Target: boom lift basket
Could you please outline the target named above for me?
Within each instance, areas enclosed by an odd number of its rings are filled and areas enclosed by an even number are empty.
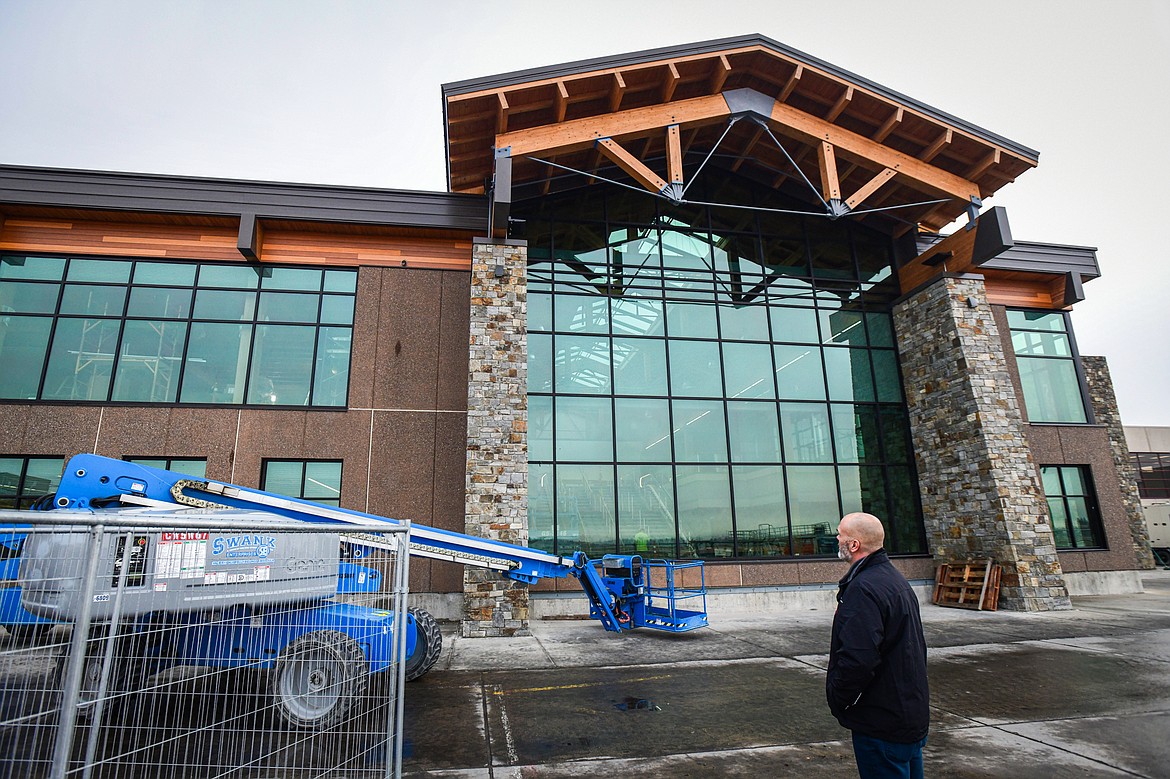
[[[670,631],[679,632],[707,625],[706,589],[703,561],[646,560],[644,566],[646,571],[647,591],[646,603],[647,625]]]
[[[683,632],[707,626],[706,593],[702,561],[645,560],[639,555],[606,555],[591,562],[583,569],[582,583],[587,593],[609,593],[609,597],[599,596],[591,598],[590,616],[600,620],[610,631],[643,627],[670,632]],[[600,581],[593,585],[588,583],[598,566],[601,570]]]

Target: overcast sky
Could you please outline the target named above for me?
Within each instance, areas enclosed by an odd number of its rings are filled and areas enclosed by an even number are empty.
[[[985,203],[1006,206],[1015,239],[1097,247],[1103,277],[1086,284],[1087,300],[1074,308],[1073,321],[1081,353],[1107,356],[1126,425],[1170,425],[1170,257],[1167,252],[1165,187],[1170,180],[1170,4],[1162,0],[1114,0],[1110,2],[851,0],[820,1],[640,0],[573,2],[308,0],[0,0],[0,163],[8,164],[426,190],[445,189],[440,84],[527,68],[757,32],[1039,151],[1041,164]]]

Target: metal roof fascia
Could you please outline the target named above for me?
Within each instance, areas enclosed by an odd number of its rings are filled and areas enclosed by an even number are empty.
[[[447,97],[592,71],[643,64],[665,59],[710,53],[723,50],[759,45],[867,89],[881,96],[902,104],[939,121],[953,126],[990,143],[1001,146],[1010,152],[1037,161],[1040,152],[926,104],[820,59],[759,34],[753,34],[585,60],[442,84],[445,121]]]
[[[261,217],[456,229],[480,231],[486,217],[486,200],[483,196],[449,193],[251,181],[0,165],[0,203],[129,211],[237,216],[243,211],[258,213]]]
[[[1101,274],[1095,247],[1017,240],[1012,246],[997,256],[981,264],[979,268],[1007,271],[1045,273],[1049,274],[1076,271],[1086,278],[1098,278]],[[919,255],[936,244],[945,236],[925,235],[917,239]]]
[[[1008,271],[1060,273],[1074,271],[1086,278],[1099,278],[1101,273],[1095,247],[1090,247],[1034,242],[1022,242],[1017,241],[1015,245],[1000,255],[982,265],[985,268]]]

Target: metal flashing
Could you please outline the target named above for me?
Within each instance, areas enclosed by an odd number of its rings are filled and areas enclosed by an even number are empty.
[[[769,119],[776,100],[754,89],[746,88],[741,88],[723,92],[722,94],[732,116],[747,115],[765,120]]]
[[[326,185],[317,185],[82,170],[0,165],[0,204],[96,210],[239,217],[246,212],[260,218],[394,226],[481,232],[486,219],[487,198],[477,195]]]
[[[975,220],[976,235],[972,252],[972,263],[977,266],[981,266],[1008,250],[1014,245],[1005,208],[998,206],[990,209]]]
[[[1088,280],[1100,277],[1101,273],[1096,254],[1097,249],[1092,247],[1014,240],[1012,245],[996,256],[979,264],[980,269],[991,270],[1056,274],[1077,273],[1081,279]],[[918,236],[918,250],[920,254],[941,240],[943,235]]]

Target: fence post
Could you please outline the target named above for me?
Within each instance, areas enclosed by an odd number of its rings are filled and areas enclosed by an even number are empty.
[[[103,655],[101,676],[98,688],[95,694],[94,709],[83,764],[82,779],[89,779],[92,773],[93,759],[96,753],[100,727],[105,706],[105,698],[108,692],[109,681],[115,662],[121,662],[115,655],[118,631],[133,539],[133,531],[126,531],[120,565],[117,559],[117,546],[114,547],[115,563],[119,570],[119,575],[111,620]],[[95,556],[100,556],[100,538],[99,549]]]
[[[87,638],[91,621],[92,607],[100,555],[100,544],[104,529],[104,525],[96,524],[90,532],[91,552],[87,559],[79,612],[73,627],[65,675],[62,686],[62,699],[57,738],[54,750],[50,779],[64,779],[72,750],[81,678],[85,662]]]
[[[400,534],[393,587],[393,606],[395,613],[392,652],[396,661],[390,681],[390,694],[391,704],[388,708],[387,723],[387,736],[393,739],[387,748],[386,779],[401,779],[404,735],[404,706],[405,670],[407,639],[406,634],[409,580],[409,569],[410,521],[403,521],[404,532]]]

